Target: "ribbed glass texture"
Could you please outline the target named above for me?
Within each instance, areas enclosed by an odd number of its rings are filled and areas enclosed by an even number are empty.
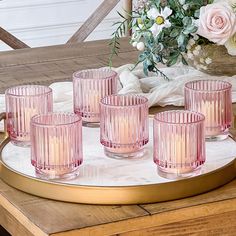
[[[227,137],[228,133],[228,129],[231,125],[232,121],[232,94],[231,90],[232,86],[230,83],[224,81],[214,80],[204,80],[202,81],[196,81],[190,82],[185,85],[185,107],[187,110],[191,110],[199,112],[205,115],[206,121],[205,120],[206,132],[206,138],[217,138],[217,136]]]
[[[117,73],[108,68],[103,68],[99,69],[94,69],[79,71],[74,73],[73,76],[74,101],[74,113],[81,115],[84,122],[89,122],[96,123],[100,121],[99,103],[102,98],[108,95],[115,94],[117,93],[117,80],[118,76]]]
[[[136,153],[148,143],[149,137],[148,114],[148,101],[145,97],[141,96],[133,95],[112,95],[106,97],[102,99],[100,104],[101,114],[101,120],[100,125],[101,133],[101,142],[105,147],[105,154],[113,153],[118,154],[129,154],[123,157],[132,156],[132,153]]]
[[[37,114],[41,114],[49,112],[52,112],[53,106],[52,92],[51,88],[45,86],[31,85],[27,85],[23,86],[19,86],[7,89],[5,94],[6,98],[6,106],[7,130],[12,142],[17,145],[22,146],[30,146],[30,121],[31,117]]]
[[[164,177],[169,176],[162,173],[172,174],[175,176],[179,176],[187,174],[193,172],[194,170],[205,162],[205,145],[204,122],[204,116],[199,113],[188,111],[170,111],[159,113],[155,116],[154,121],[154,161],[158,166],[160,172]]]
[[[72,176],[78,168],[79,165],[81,165],[83,159],[82,152],[82,121],[81,117],[75,114],[69,113],[50,113],[43,115],[37,115],[32,118],[31,123],[31,138],[32,142],[31,153],[31,161],[32,165],[36,167],[36,173],[42,176],[50,179],[57,178],[61,178],[70,177],[70,173]]]

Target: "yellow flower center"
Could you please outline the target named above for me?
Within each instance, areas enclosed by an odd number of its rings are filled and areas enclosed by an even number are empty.
[[[160,25],[164,23],[165,20],[164,19],[162,16],[158,16],[156,19],[156,24]]]
[[[138,24],[143,24],[143,22],[141,18],[138,18],[137,20]]]

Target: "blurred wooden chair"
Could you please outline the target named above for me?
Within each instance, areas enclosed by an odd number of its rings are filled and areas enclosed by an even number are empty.
[[[93,31],[101,22],[111,11],[118,3],[118,2],[122,1],[123,7],[123,9],[127,12],[131,12],[132,10],[132,0],[103,0],[103,1],[87,20],[84,23],[78,30],[67,42],[67,44],[72,44],[78,42],[83,42]],[[29,48],[29,46],[4,29],[0,27],[0,39],[12,48],[15,49]]]

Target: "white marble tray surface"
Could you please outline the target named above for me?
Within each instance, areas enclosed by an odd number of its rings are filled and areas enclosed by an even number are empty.
[[[142,159],[135,159],[117,160],[109,158],[104,155],[103,148],[99,140],[99,128],[89,128],[83,127],[84,162],[80,168],[80,174],[76,179],[68,181],[57,181],[69,184],[93,186],[129,186],[140,185],[155,184],[173,181],[160,177],[157,173],[157,168],[153,161],[153,149],[152,126],[153,122],[150,118],[150,140],[146,147],[147,153]],[[227,140],[216,142],[206,142],[206,162],[201,169],[201,170],[197,175],[205,174],[220,168],[226,165],[235,159],[236,155],[236,142],[229,138]],[[15,146],[9,142],[3,150],[2,155],[2,159],[5,164],[14,170],[28,176],[35,177],[34,167],[30,163],[30,148],[23,148]]]

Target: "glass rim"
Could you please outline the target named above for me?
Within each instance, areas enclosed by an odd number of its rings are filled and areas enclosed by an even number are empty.
[[[232,84],[226,81],[220,80],[197,80],[193,81],[190,81],[184,84],[186,85],[184,86],[187,90],[188,89],[192,91],[199,92],[209,92],[207,93],[216,92],[225,91],[230,89],[232,88]],[[228,86],[225,88],[216,89],[208,90],[205,89],[203,90],[191,88],[189,85],[194,83],[197,82],[210,82],[208,81],[213,82],[219,82]]]
[[[48,112],[50,113],[40,114],[34,115],[30,120],[30,124],[40,127],[58,127],[62,126],[69,125],[77,123],[81,121],[82,123],[82,118],[81,116],[74,113],[66,112]],[[75,121],[68,122],[57,124],[49,124],[41,122],[38,122],[34,120],[40,117],[47,116],[51,116],[55,115],[61,115],[74,116],[76,118]]]
[[[11,87],[7,89],[6,88],[5,95],[6,95],[14,97],[36,97],[42,95],[44,95],[52,93],[52,88],[48,87],[50,86],[38,85],[20,85],[18,86]],[[29,87],[28,88],[33,87],[37,88],[36,87],[46,88],[47,90],[48,91],[37,93],[38,94],[26,95],[18,95],[10,92],[11,89],[25,88]]]
[[[158,122],[167,124],[172,125],[187,125],[201,123],[205,121],[205,116],[201,113],[189,110],[169,110],[171,111],[166,111],[158,113],[154,116],[154,121],[158,121]],[[157,117],[161,115],[161,114],[165,114],[163,113],[187,113],[197,115],[199,118],[200,119],[196,121],[186,122],[174,122],[166,121]]]
[[[102,105],[108,107],[115,107],[119,108],[124,107],[135,107],[142,106],[148,103],[148,99],[145,97],[141,95],[131,94],[112,94],[114,95],[110,95],[103,97],[100,101],[100,105]],[[133,105],[128,105],[124,106],[120,105],[109,104],[105,103],[105,99],[109,98],[107,97],[131,97],[140,98],[144,100],[141,103]]]
[[[73,76],[73,80],[78,80],[76,79],[83,80],[107,80],[118,76],[118,73],[117,72],[113,70],[108,67],[102,67],[104,68],[93,69],[81,70],[74,72],[72,78]],[[82,76],[80,77],[79,75],[85,72],[93,72],[102,71],[106,71],[106,70],[110,73],[109,75],[99,78],[90,78],[82,77]]]

